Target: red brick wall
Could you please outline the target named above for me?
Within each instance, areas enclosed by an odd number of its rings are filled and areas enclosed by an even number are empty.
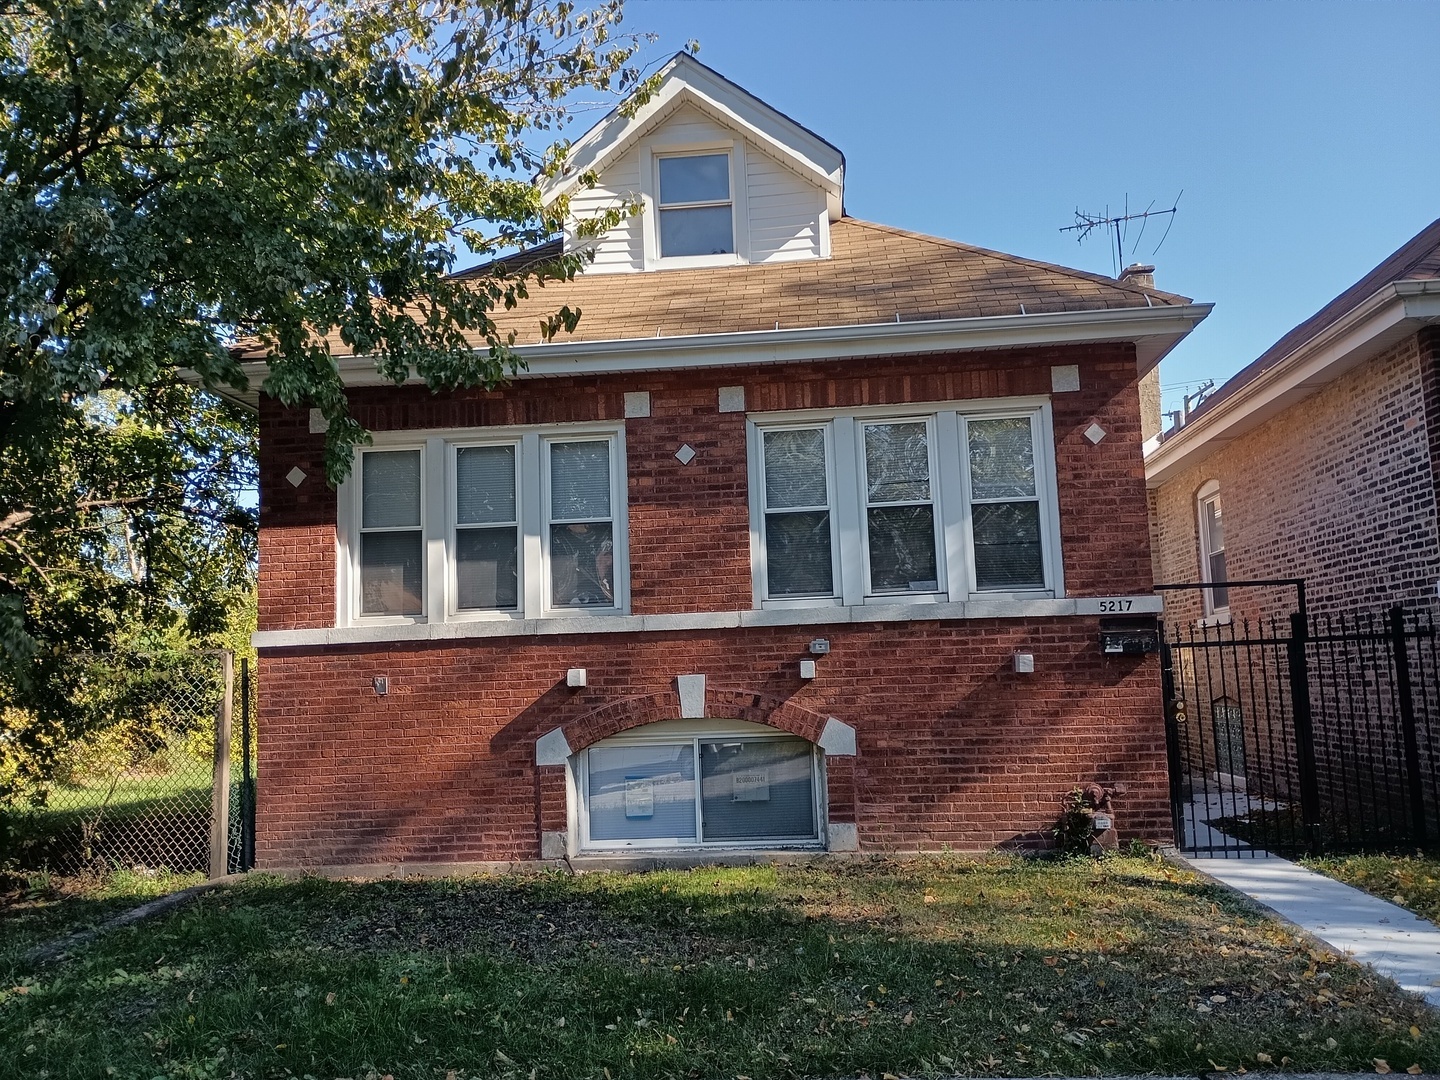
[[[839,718],[857,728],[857,758],[831,758],[831,820],[856,820],[863,846],[886,848],[975,848],[1046,842],[1064,791],[1090,780],[1127,785],[1116,816],[1123,835],[1160,839],[1169,828],[1155,661],[1100,657],[1094,618],[851,625],[824,628],[833,646],[812,683],[796,677],[814,627],[487,640],[420,646],[270,652],[260,660],[261,748],[258,857],[261,866],[523,859],[539,856],[539,827],[564,827],[561,770],[534,768],[535,738],[618,698],[670,691],[676,674],[705,673],[711,700],[731,689]],[[1013,674],[1010,658],[1017,646],[1034,650],[1036,674]],[[586,667],[590,686],[574,692],[563,685],[568,666]],[[387,675],[389,695],[377,698],[370,680]]]
[[[1312,612],[1376,611],[1392,603],[1432,607],[1440,574],[1440,552],[1433,463],[1440,440],[1440,393],[1426,400],[1425,386],[1433,386],[1437,336],[1405,339],[1166,482],[1153,496],[1155,572],[1158,581],[1185,582],[1198,580],[1199,558],[1195,495],[1208,480],[1219,482],[1224,514],[1227,572],[1232,580],[1304,576]],[[1285,614],[1295,609],[1293,590],[1235,590],[1230,597],[1232,617]],[[1166,598],[1167,616],[1181,622],[1200,617],[1199,596],[1177,592]]]
[[[541,830],[564,825],[561,771],[534,767],[535,738],[617,700],[671,692],[676,674],[705,673],[712,695],[743,690],[763,713],[777,702],[851,724],[858,732],[858,757],[830,759],[831,819],[856,822],[862,847],[983,847],[1045,842],[1065,791],[1091,779],[1127,785],[1116,816],[1123,836],[1164,839],[1169,827],[1156,667],[1153,661],[1103,658],[1092,617],[819,626],[268,650],[261,656],[259,860],[267,866],[534,858]],[[434,395],[412,387],[354,391],[356,418],[372,430],[463,427],[620,419],[625,391],[649,390],[653,415],[626,421],[632,608],[636,614],[751,608],[744,413],[718,413],[717,388],[743,383],[749,412],[1049,394],[1051,365],[1079,364],[1082,390],[1053,396],[1064,571],[1069,596],[1147,593],[1152,582],[1133,348],[1118,344],[648,375],[523,381],[504,391]],[[323,436],[309,434],[306,413],[262,403],[260,627],[267,630],[328,626],[334,622],[335,500],[320,472]],[[814,636],[830,637],[834,648],[813,684],[799,681],[795,666]],[[1022,645],[1036,653],[1035,675],[1014,675],[1009,658]],[[562,686],[568,667],[588,668],[591,686],[575,693]],[[688,467],[673,458],[682,442],[699,451]],[[297,489],[283,477],[296,464],[310,475]],[[387,674],[391,693],[378,699],[369,680]],[[1093,421],[1108,433],[1097,446],[1082,435]]]
[[[1080,364],[1082,390],[1053,396],[1065,582],[1070,596],[1148,591],[1152,578],[1148,549],[1134,538],[1147,524],[1133,347],[1126,345],[1093,346],[661,374],[519,381],[509,390],[436,396],[419,387],[365,389],[351,393],[356,419],[370,430],[475,427],[622,419],[625,391],[650,390],[653,415],[626,421],[632,609],[637,614],[743,609],[752,606],[744,413],[718,413],[718,387],[743,383],[749,412],[1050,394],[1050,365]],[[335,609],[335,498],[323,480],[323,435],[309,433],[307,412],[285,408],[262,398],[260,628],[266,630],[333,625]],[[1109,433],[1093,445],[1082,433],[1095,420]],[[673,455],[686,442],[699,453],[684,466]],[[283,478],[296,465],[308,474],[298,489]]]

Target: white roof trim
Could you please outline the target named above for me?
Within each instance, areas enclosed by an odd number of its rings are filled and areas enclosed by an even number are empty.
[[[1137,347],[1137,370],[1143,375],[1210,313],[1211,304],[1182,305],[823,327],[591,341],[564,341],[516,347],[529,367],[518,377],[529,378],[693,369],[842,359],[882,355],[906,355],[1110,341],[1133,341]],[[335,361],[347,387],[392,385],[367,356],[340,356]],[[265,361],[249,361],[241,365],[256,388],[268,373]],[[251,408],[258,402],[257,390],[250,390]]]
[[[701,108],[825,191],[831,220],[839,219],[843,204],[844,157],[837,149],[765,103],[683,53],[673,57],[661,70],[661,84],[654,96],[631,117],[615,109],[571,145],[567,170],[561,176],[541,182],[542,198],[547,204],[576,185],[580,173],[598,171],[644,136],[657,122],[688,103]]]
[[[1184,468],[1197,464],[1230,442],[1328,384],[1369,357],[1428,324],[1440,324],[1440,280],[1406,280],[1388,284],[1347,313],[1163,441],[1145,456],[1147,487],[1158,488]]]

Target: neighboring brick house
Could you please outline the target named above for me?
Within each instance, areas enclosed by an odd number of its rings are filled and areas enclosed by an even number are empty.
[[[1434,607],[1440,585],[1440,550],[1436,482],[1440,470],[1440,221],[1434,222],[1242,370],[1150,448],[1146,458],[1157,582],[1305,578],[1310,610],[1318,612],[1376,611],[1389,604]],[[1293,611],[1294,593],[1283,589],[1231,589],[1204,603],[1200,592],[1168,595],[1165,615],[1174,621],[1265,617]]]
[[[643,197],[645,211],[600,238],[591,270],[503,315],[516,328],[529,371],[504,389],[443,394],[382,383],[368,359],[338,356],[356,418],[375,434],[339,493],[326,487],[314,416],[261,399],[258,863],[265,867],[485,862],[632,853],[964,848],[1046,844],[1064,793],[1093,780],[1123,789],[1116,808],[1122,837],[1169,838],[1165,753],[1155,656],[1104,656],[1097,639],[1103,617],[1154,615],[1138,382],[1210,309],[1152,289],[851,219],[843,214],[844,159],[834,147],[684,55],[667,65],[658,94],[632,116],[612,114],[572,147],[571,163],[600,181],[574,199],[580,211],[625,195]],[[584,312],[574,335],[542,344],[538,316],[563,302]]]

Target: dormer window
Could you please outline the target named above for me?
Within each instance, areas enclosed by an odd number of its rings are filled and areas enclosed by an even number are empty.
[[[730,153],[705,153],[658,157],[658,209],[660,258],[735,254],[734,214],[730,173]]]

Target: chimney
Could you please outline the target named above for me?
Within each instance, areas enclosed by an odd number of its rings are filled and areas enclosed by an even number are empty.
[[[1154,273],[1155,267],[1152,265],[1136,263],[1125,268],[1120,274],[1118,279],[1122,284],[1131,285],[1146,289],[1155,289]]]

